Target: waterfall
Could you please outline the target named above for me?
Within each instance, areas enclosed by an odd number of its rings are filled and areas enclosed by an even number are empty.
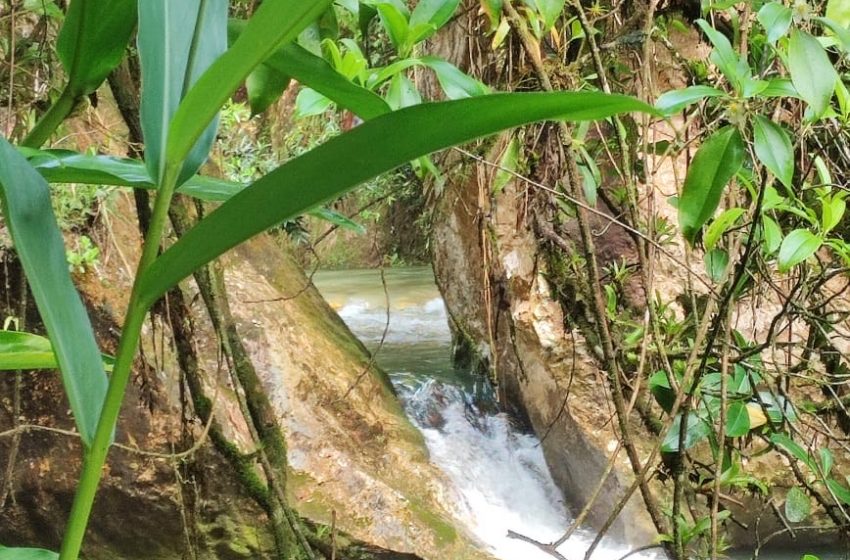
[[[408,415],[423,434],[433,463],[445,473],[455,492],[453,503],[447,505],[453,513],[493,556],[505,560],[552,560],[552,556],[525,541],[507,536],[510,531],[546,544],[558,539],[570,524],[571,516],[548,470],[539,441],[533,434],[523,432],[507,415],[496,410],[487,387],[470,375],[454,370],[450,362],[450,336],[445,307],[438,295],[429,269],[391,271],[388,281],[391,311],[388,329],[384,292],[376,271],[346,271],[342,273],[322,273],[315,278],[317,286],[352,330],[377,356],[378,363],[389,373]],[[592,533],[580,529],[558,551],[570,560],[581,559],[593,539]],[[629,552],[628,546],[604,540],[591,558],[602,560],[617,560]],[[661,558],[650,554],[636,555],[628,558]]]

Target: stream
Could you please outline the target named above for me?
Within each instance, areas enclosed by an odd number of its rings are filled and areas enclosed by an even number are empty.
[[[489,387],[466,372],[455,369],[451,362],[451,339],[446,312],[429,267],[390,269],[385,274],[387,293],[383,290],[380,272],[375,270],[321,271],[314,276],[314,283],[351,329],[376,356],[377,363],[389,374],[408,415],[424,435],[432,462],[445,473],[459,498],[453,506],[454,514],[494,557],[505,560],[553,560],[551,556],[526,542],[507,536],[509,530],[545,543],[555,541],[569,525],[572,517],[551,477],[537,438],[519,429],[507,415],[497,410]],[[582,558],[594,535],[580,530],[558,549],[568,559]],[[626,545],[604,540],[592,557],[599,560],[618,560],[630,550]],[[662,558],[648,553],[631,555],[630,559]],[[390,301],[390,318],[387,324],[387,295]]]

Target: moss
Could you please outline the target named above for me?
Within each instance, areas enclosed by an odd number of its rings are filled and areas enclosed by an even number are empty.
[[[443,546],[452,544],[457,540],[458,536],[457,530],[448,522],[442,517],[436,514],[426,507],[417,499],[410,500],[410,510],[415,515],[427,526],[433,530],[438,545]]]
[[[211,543],[212,548],[226,552],[226,557],[231,558],[236,557],[250,559],[257,558],[259,552],[272,549],[274,545],[269,540],[266,533],[249,523],[245,523],[226,515],[220,515],[211,523],[198,523],[198,530],[206,536],[205,540]]]

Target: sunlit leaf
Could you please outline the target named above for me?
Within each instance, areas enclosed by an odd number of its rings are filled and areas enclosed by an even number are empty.
[[[823,243],[823,239],[806,229],[796,229],[788,234],[783,241],[780,247],[778,257],[779,272],[786,272],[795,266],[803,262],[810,257],[820,248]]]
[[[717,243],[726,231],[738,221],[743,216],[745,212],[743,208],[732,208],[723,212],[716,218],[712,222],[706,230],[703,239],[706,250],[710,250],[714,249]]]
[[[435,151],[508,128],[546,119],[583,120],[597,119],[628,111],[653,111],[650,107],[632,98],[595,93],[551,93],[499,94],[442,103],[418,105],[373,119],[290,161],[253,184],[209,215],[161,255],[143,275],[141,301],[149,305],[167,290],[199,267],[243,241],[270,227],[340,195],[378,174]],[[351,155],[370,153],[368,158]]]

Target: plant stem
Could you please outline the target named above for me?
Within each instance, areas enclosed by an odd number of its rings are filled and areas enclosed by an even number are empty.
[[[153,262],[157,255],[180,167],[169,164],[165,170],[163,180],[157,197],[130,299],[114,366],[98,424],[92,444],[85,452],[83,468],[60,552],[59,560],[77,560],[82,544],[108,452],[111,446],[115,428],[132,368],[142,327],[148,310],[153,302],[144,302],[140,300],[142,274]]]
[[[77,100],[68,87],[66,87],[60,96],[51,106],[21,143],[22,146],[32,148],[38,148],[44,144],[73,109]]]

